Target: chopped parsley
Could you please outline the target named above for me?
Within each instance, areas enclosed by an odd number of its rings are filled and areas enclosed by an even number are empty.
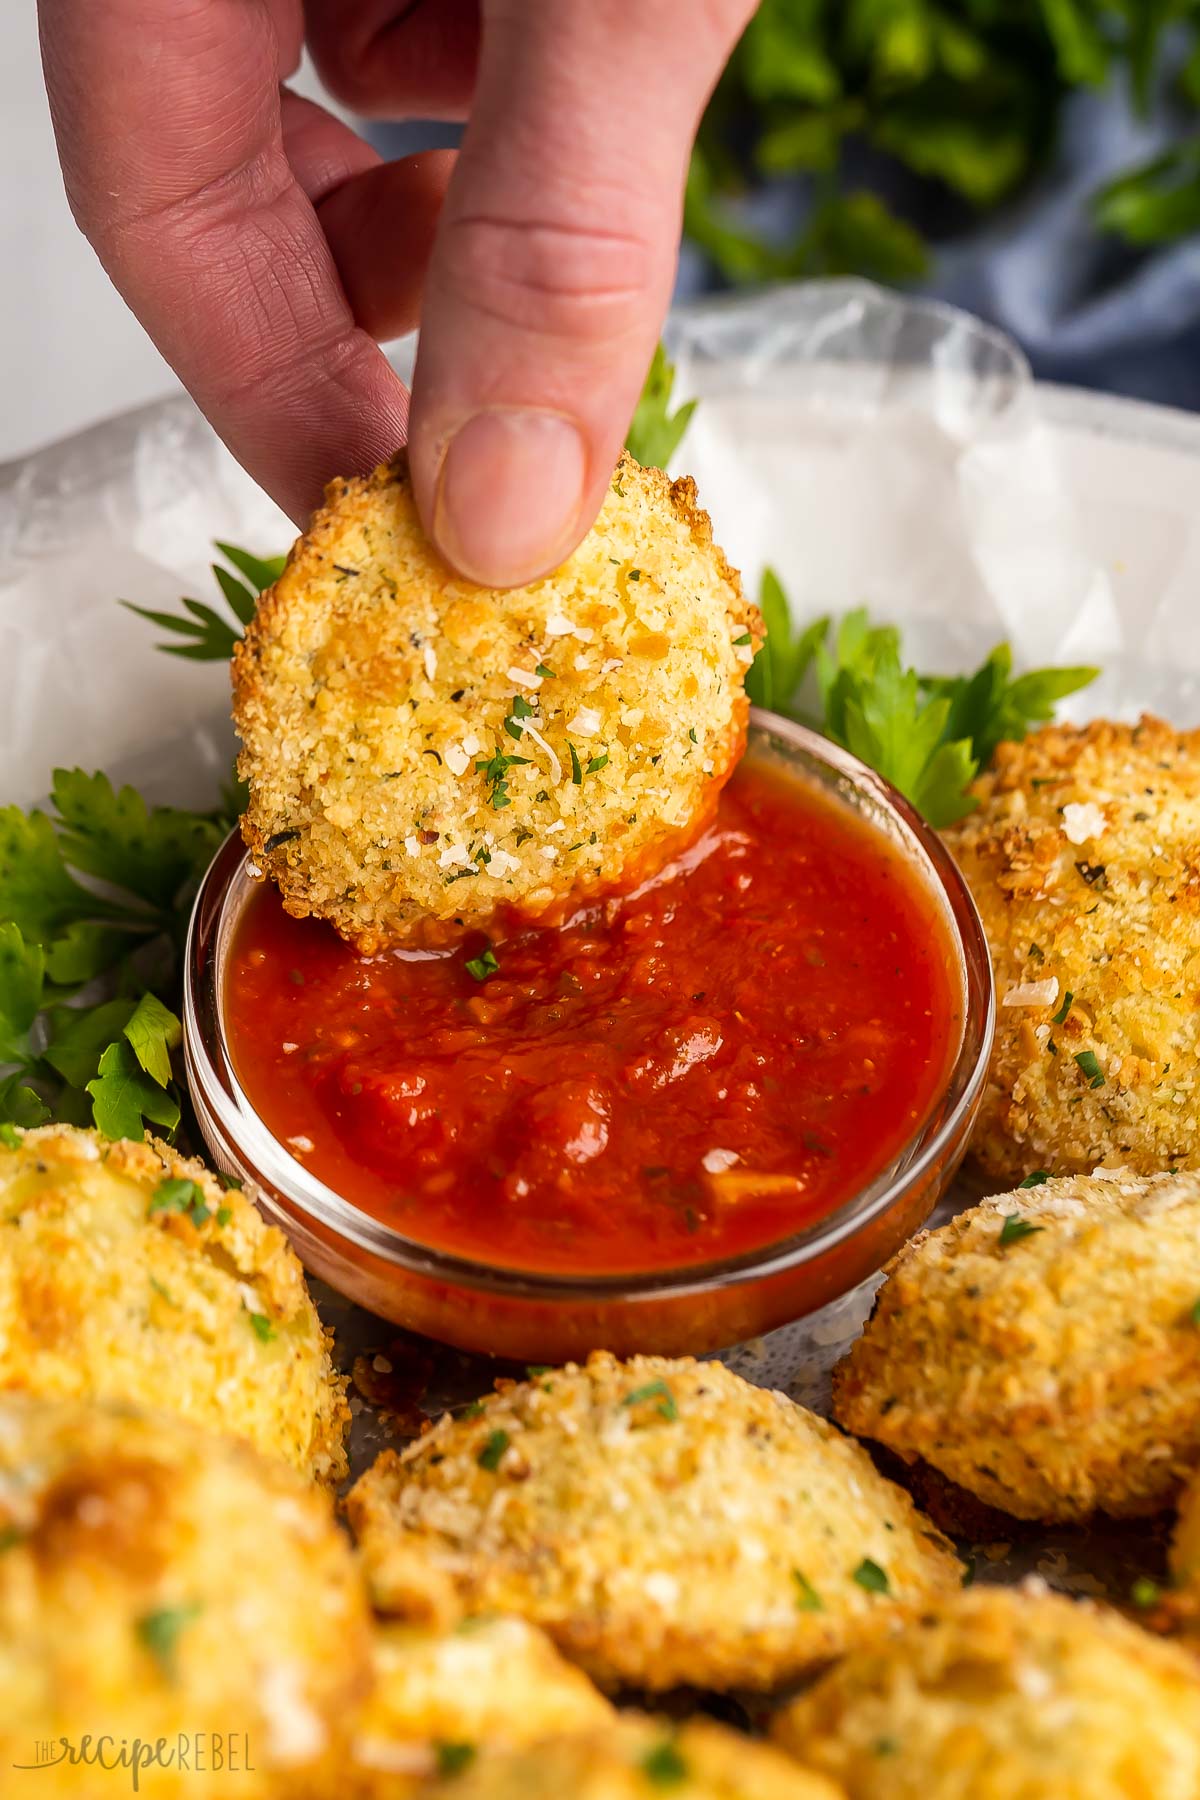
[[[1052,1178],[1051,1174],[1042,1168],[1034,1171],[1027,1175],[1019,1185],[1020,1189],[1032,1189],[1044,1184]]]
[[[1045,1228],[1032,1224],[1015,1213],[1005,1216],[998,1240],[1002,1249],[1031,1235],[1041,1232]]]
[[[217,1226],[222,1228],[229,1224],[233,1216],[232,1210],[227,1204],[219,1208],[215,1216]]]
[[[1130,1602],[1140,1610],[1150,1610],[1157,1606],[1162,1596],[1162,1591],[1158,1583],[1147,1577],[1138,1577],[1132,1584],[1130,1591]]]
[[[752,642],[751,632],[747,631],[732,640],[734,646],[737,647],[748,645]]]
[[[178,1645],[182,1632],[199,1615],[201,1608],[197,1603],[158,1609],[142,1615],[135,1623],[135,1631],[139,1642],[154,1658],[164,1676],[169,1680],[175,1680]]]
[[[659,1378],[632,1391],[624,1397],[620,1404],[625,1408],[653,1400],[657,1402],[655,1409],[665,1420],[674,1421],[679,1417],[678,1407],[673,1392],[665,1380]]]
[[[264,1313],[247,1309],[247,1314],[251,1327],[259,1341],[265,1344],[273,1340],[275,1336],[275,1329],[269,1317]]]
[[[890,1594],[890,1582],[886,1571],[876,1562],[868,1557],[863,1560],[853,1573],[853,1580],[866,1591],[881,1594]]]
[[[543,663],[539,663],[536,667],[535,674],[544,679],[555,679],[555,672],[549,667]]]
[[[0,1121],[0,1143],[6,1147],[14,1150],[20,1147],[22,1140],[20,1133],[14,1125],[7,1121]]]
[[[1066,989],[1060,1009],[1052,1017],[1052,1024],[1059,1025],[1065,1023],[1074,1000],[1074,995],[1072,991]]]
[[[589,774],[594,774],[606,766],[609,760],[609,754],[605,751],[591,758],[587,764],[584,773]]]
[[[1044,962],[1044,952],[1037,942],[1031,942],[1029,949],[1029,955],[1031,959],[1039,963]]]
[[[664,1740],[648,1751],[641,1760],[641,1770],[654,1785],[662,1787],[677,1786],[688,1779],[688,1766],[675,1744],[669,1740]]]
[[[465,966],[466,972],[477,982],[485,982],[491,977],[499,972],[499,963],[491,947],[487,946],[480,956],[466,960]]]
[[[446,1776],[457,1774],[467,1768],[476,1759],[477,1751],[475,1744],[464,1741],[438,1741],[435,1750],[439,1774]]]
[[[568,743],[572,772],[572,783],[577,786],[582,785],[583,775],[583,769],[575,745]]]
[[[192,1223],[198,1227],[204,1224],[213,1214],[207,1204],[202,1188],[193,1180],[185,1178],[168,1178],[159,1183],[155,1189],[149,1207],[148,1216],[152,1217],[159,1212],[177,1213],[189,1217]]]
[[[694,726],[689,729],[688,737],[692,744],[698,744],[698,739],[695,727]]]
[[[797,1591],[796,1598],[797,1609],[802,1612],[820,1611],[824,1610],[821,1598],[809,1580],[800,1570],[793,1568],[792,1575]]]
[[[509,769],[514,766],[527,766],[530,759],[515,755],[509,755],[497,749],[490,758],[476,760],[475,769],[482,773],[491,790],[490,798],[492,807],[498,811],[511,804],[506,778]],[[522,729],[518,725],[512,735],[520,737]],[[510,721],[505,721],[507,730]]]
[[[477,1464],[488,1472],[495,1472],[510,1443],[509,1433],[500,1427],[491,1432],[477,1456]]]
[[[1104,1086],[1106,1079],[1095,1053],[1089,1049],[1075,1055],[1074,1059],[1083,1074],[1088,1080],[1089,1086],[1094,1089]]]

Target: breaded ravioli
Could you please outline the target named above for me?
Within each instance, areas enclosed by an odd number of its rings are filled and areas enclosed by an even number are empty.
[[[1067,1177],[991,1199],[906,1245],[891,1262],[866,1329],[834,1373],[834,1412],[846,1429],[881,1442],[908,1461],[923,1460],[988,1504],[1021,1518],[1069,1523],[1099,1511],[1118,1516],[1148,1515],[1172,1502],[1189,1470],[1200,1464],[1200,1334],[1194,1312],[1200,1297],[1200,1176],[1144,1176],[1115,1172],[1107,1178]]]
[[[347,1506],[382,1610],[412,1614],[500,1611],[534,1621],[604,1686],[771,1688],[917,1611],[957,1585],[962,1572],[949,1546],[899,1489],[878,1475],[866,1453],[833,1426],[784,1397],[749,1384],[720,1364],[595,1353],[583,1368],[571,1364],[520,1383],[507,1382],[469,1414],[442,1418],[402,1453],[385,1452],[351,1492]]]
[[[276,1800],[309,1794],[314,1772],[339,1761],[349,1716],[369,1682],[370,1622],[360,1574],[325,1493],[277,1460],[173,1418],[116,1406],[45,1402],[22,1395],[0,1395],[0,1781],[5,1800],[97,1800],[131,1790],[129,1768],[116,1774],[59,1750],[105,1739],[112,1757],[121,1743],[184,1749],[193,1772],[159,1761],[139,1768],[138,1791],[148,1800],[227,1795],[233,1800]],[[53,1767],[34,1768],[40,1744],[58,1751]],[[194,1772],[201,1754],[208,1758],[206,1780]],[[226,1759],[218,1782],[213,1762],[218,1752]]]
[[[208,1428],[237,1435],[323,1480],[346,1473],[344,1435],[349,1416],[343,1382],[331,1365],[330,1340],[309,1295],[300,1263],[280,1232],[268,1226],[242,1192],[225,1189],[203,1165],[159,1144],[109,1140],[76,1127],[44,1126],[19,1134],[15,1148],[0,1147],[0,1389],[19,1389],[51,1399],[114,1399],[174,1411]]]
[[[1099,1162],[1151,1172],[1200,1165],[1200,1011],[1195,1004],[1200,933],[1200,737],[1146,716],[1135,727],[1099,721],[1079,729],[1052,725],[998,749],[992,767],[974,785],[981,805],[945,835],[978,904],[991,949],[997,986],[998,1026],[983,1106],[970,1147],[977,1160],[997,1182],[1015,1181],[1042,1167],[1056,1174],[1087,1173]]]
[[[325,917],[367,954],[388,943],[445,938],[511,909],[525,918],[552,915],[578,897],[632,885],[658,867],[705,824],[744,744],[747,710],[743,680],[761,633],[760,619],[713,539],[691,480],[674,481],[623,456],[596,525],[569,559],[544,579],[512,592],[477,589],[444,565],[423,535],[403,454],[367,479],[336,482],[278,582],[263,597],[234,659],[234,717],[243,745],[239,767],[250,788],[242,832],[257,862],[278,884],[288,912]]]
[[[1023,1590],[976,1588],[888,1639],[854,1652],[775,1718],[774,1735],[783,1746],[843,1784],[850,1800],[1195,1800],[1200,1791],[1200,1665],[1178,1648],[1159,1642],[1109,1609],[1062,1598],[1036,1586]]]
[[[354,1727],[350,1762],[344,1768],[338,1800],[391,1800],[401,1779],[435,1775],[446,1762],[488,1751],[515,1750],[570,1731],[594,1731],[612,1718],[612,1707],[582,1672],[564,1660],[545,1634],[518,1618],[467,1619],[448,1631],[383,1622],[377,1630],[373,1654],[374,1688]]]
[[[823,1775],[807,1771],[770,1746],[745,1737],[713,1721],[699,1717],[678,1725],[626,1713],[606,1729],[564,1737],[517,1755],[472,1758],[464,1773],[449,1774],[419,1790],[422,1800],[660,1800],[664,1792],[676,1800],[845,1800],[843,1791]]]

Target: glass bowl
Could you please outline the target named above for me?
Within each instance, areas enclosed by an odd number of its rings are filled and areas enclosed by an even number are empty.
[[[239,835],[228,838],[201,883],[190,926],[185,970],[184,1047],[191,1096],[203,1134],[219,1168],[257,1186],[265,1215],[285,1231],[307,1268],[364,1308],[405,1328],[467,1350],[548,1364],[578,1358],[599,1347],[628,1353],[699,1354],[742,1342],[816,1310],[867,1278],[925,1221],[957,1170],[980,1101],[991,1044],[995,1010],[991,966],[982,926],[965,882],[937,836],[893,788],[854,757],[793,721],[754,709],[747,755],[768,760],[848,804],[900,849],[944,916],[961,983],[961,1041],[947,1081],[913,1136],[884,1171],[831,1214],[788,1238],[734,1258],[679,1269],[615,1275],[549,1275],[499,1268],[420,1244],[360,1210],[312,1175],[269,1130],[248,1099],[235,1074],[223,1024],[221,998],[233,927],[256,885]]]

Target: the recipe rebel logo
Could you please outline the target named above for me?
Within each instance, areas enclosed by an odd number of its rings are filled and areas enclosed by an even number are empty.
[[[176,1734],[150,1741],[105,1735],[86,1735],[76,1740],[61,1737],[37,1740],[30,1747],[30,1759],[12,1763],[13,1770],[29,1774],[65,1766],[90,1768],[118,1778],[128,1778],[132,1793],[139,1793],[143,1773],[154,1768],[223,1778],[255,1773],[250,1737],[243,1733],[194,1732]],[[115,1779],[103,1792],[116,1791]]]

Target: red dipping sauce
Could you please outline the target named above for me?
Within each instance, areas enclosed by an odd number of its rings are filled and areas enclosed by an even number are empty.
[[[324,1184],[411,1240],[500,1267],[590,1275],[667,1269],[725,1259],[783,1240],[835,1211],[894,1161],[945,1086],[961,1041],[962,987],[948,922],[909,864],[879,831],[810,785],[755,762],[742,764],[723,794],[714,824],[682,860],[637,892],[584,910],[561,928],[518,928],[492,947],[477,934],[452,953],[394,952],[364,959],[323,923],[290,919],[270,886],[253,895],[234,931],[223,997],[227,1038],[240,1084],[265,1123]]]

